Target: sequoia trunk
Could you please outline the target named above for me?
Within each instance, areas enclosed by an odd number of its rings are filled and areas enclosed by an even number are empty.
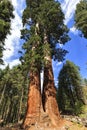
[[[54,79],[52,67],[52,61],[50,57],[48,65],[44,67],[44,83],[43,87],[44,85],[43,92],[43,97],[42,95],[43,103],[44,112],[45,110],[46,112],[49,116],[51,120],[53,125],[57,126],[60,119],[61,119],[59,111],[58,106],[56,99],[56,89],[54,83]]]
[[[23,128],[25,128],[30,125],[34,124],[39,121],[40,115],[41,100],[41,96],[40,83],[40,75],[39,71],[35,72],[30,72],[30,80],[28,94],[27,106],[27,110],[23,124]]]
[[[58,124],[59,119],[60,121],[60,115],[57,102],[56,99],[56,89],[54,83],[54,79],[52,67],[52,62],[51,53],[50,46],[49,42],[50,44],[49,39],[46,31],[44,28],[44,44],[48,46],[48,49],[44,50],[47,52],[44,53],[45,57],[44,58],[45,62],[44,69],[44,79],[43,88],[43,92],[42,99],[44,112],[45,110],[46,112],[49,116],[51,120],[53,125],[57,126]]]

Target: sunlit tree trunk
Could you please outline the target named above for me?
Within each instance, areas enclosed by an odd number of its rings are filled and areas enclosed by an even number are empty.
[[[54,79],[52,67],[52,61],[51,56],[49,51],[48,53],[46,53],[44,58],[45,58],[46,63],[44,67],[44,77],[43,92],[43,97],[42,95],[43,105],[44,111],[46,111],[46,112],[49,116],[51,120],[53,125],[57,126],[58,125],[58,121],[61,119],[59,111],[58,106],[56,99],[56,89],[54,83]],[[48,38],[45,32],[44,37],[44,44],[49,44],[48,42]]]
[[[27,108],[27,109],[25,117],[23,124],[23,128],[25,128],[30,125],[34,124],[39,121],[40,117],[40,113],[41,101],[41,97],[40,82],[40,75],[39,71],[35,72],[30,72],[30,80],[28,92]]]

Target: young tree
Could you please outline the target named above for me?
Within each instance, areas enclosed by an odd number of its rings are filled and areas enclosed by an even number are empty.
[[[77,4],[75,14],[75,25],[77,29],[81,31],[84,37],[87,38],[87,28],[86,30],[87,26],[87,22],[86,24],[87,18],[87,0],[81,0],[80,3]]]
[[[55,2],[54,0],[42,0],[36,1],[38,0],[32,1],[26,0],[27,7],[24,11],[23,16],[23,24],[26,25],[26,29],[22,30],[22,35],[21,37],[25,40],[25,44],[23,46],[24,50],[25,48],[25,53],[22,60],[23,64],[27,67],[27,69],[29,72],[30,78],[29,93],[28,104],[27,113],[25,117],[24,123],[24,127],[30,124],[31,124],[32,121],[29,118],[31,114],[31,109],[33,110],[32,113],[32,117],[35,118],[33,115],[33,112],[35,115],[36,109],[38,114],[38,110],[40,110],[40,105],[43,104],[44,109],[48,114],[51,119],[53,124],[57,124],[60,117],[59,111],[57,106],[56,97],[56,91],[54,85],[53,73],[52,66],[52,58],[56,60],[63,60],[63,56],[67,53],[67,51],[57,48],[60,41],[60,44],[65,44],[69,39],[68,34],[67,36],[68,30],[66,26],[65,26],[63,22],[64,20],[64,15],[61,9],[59,2]],[[42,97],[43,99],[41,104],[41,100],[39,100],[41,96],[40,89],[40,76],[39,74],[43,67],[44,69],[44,85]],[[32,96],[34,99],[35,105],[36,106],[32,106],[31,101],[32,103],[30,95],[32,95]],[[39,97],[37,98],[34,98],[35,97],[37,92],[38,95],[39,93]],[[30,90],[35,91],[35,95],[32,91]],[[37,90],[36,92],[35,88],[39,88]],[[35,123],[35,119],[33,122],[34,123]],[[31,108],[34,107],[34,109]],[[37,104],[38,102],[38,105],[36,105]],[[38,108],[39,105],[39,109]]]
[[[7,34],[10,34],[10,31],[11,27],[10,29],[11,25],[11,18],[14,18],[13,12],[13,8],[12,3],[8,0],[0,0],[0,65],[2,63],[2,59],[1,59],[3,55],[2,52],[4,48],[4,44]]]
[[[61,70],[59,74],[58,81],[59,81],[58,86],[58,92],[57,97],[58,95],[58,101],[62,100],[61,101],[60,103],[59,101],[59,106],[62,111],[64,111],[66,108],[67,105],[69,109],[70,106],[70,108],[74,108],[72,109],[74,110],[77,103],[85,104],[83,93],[81,83],[81,79],[79,71],[79,67],[74,64],[73,62],[67,61],[66,60],[66,64],[64,64],[62,69]]]

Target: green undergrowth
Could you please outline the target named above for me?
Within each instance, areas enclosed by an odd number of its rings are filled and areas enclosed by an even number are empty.
[[[79,114],[79,117],[83,118],[87,118],[87,105],[86,105],[82,106],[81,110],[82,108],[82,112],[83,113]]]

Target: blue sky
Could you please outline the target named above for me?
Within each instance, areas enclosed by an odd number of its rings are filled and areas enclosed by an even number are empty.
[[[87,49],[87,39],[83,38],[85,37],[80,37],[80,33],[79,31],[75,29],[74,24],[74,17],[75,5],[81,1],[79,0],[75,0],[77,1],[71,0],[71,6],[69,7],[69,0],[66,0],[68,3],[67,5],[68,11],[71,10],[72,10],[71,12],[71,16],[69,20],[67,21],[69,22],[65,22],[70,30],[69,35],[71,39],[64,47],[64,49],[68,50],[70,52],[66,55],[66,59],[71,61],[73,62],[80,67],[80,71],[81,75],[83,78],[87,78],[87,63],[86,65],[87,61],[87,55],[86,57],[87,53],[86,55]],[[66,18],[67,17],[66,15],[68,14],[65,14]],[[73,11],[72,9],[73,7]],[[75,2],[77,3],[74,3]]]
[[[86,55],[87,49],[87,39],[80,37],[80,33],[79,31],[75,29],[74,24],[74,15],[76,4],[80,2],[80,0],[58,0],[60,1],[62,5],[61,5],[63,10],[65,14],[65,23],[68,27],[70,30],[69,35],[71,39],[70,41],[63,46],[63,48],[69,51],[69,52],[65,57],[66,60],[69,60],[73,62],[78,66],[80,67],[80,73],[83,78],[87,78],[87,55],[86,57],[87,53]],[[57,64],[53,63],[54,73],[55,80],[57,83],[57,80],[58,74],[60,70],[62,67],[63,63],[58,63],[60,64],[56,63]]]
[[[68,60],[72,61],[77,65],[80,67],[81,76],[85,78],[87,78],[87,64],[86,66],[87,58],[86,54],[87,50],[87,39],[83,38],[82,39],[79,35],[79,31],[75,29],[74,24],[74,13],[76,6],[77,2],[78,4],[80,0],[59,0],[59,1],[61,4],[62,9],[65,14],[65,23],[70,29],[69,36],[70,34],[71,39],[63,48],[69,51],[69,52],[66,56],[66,60]],[[5,65],[4,66],[0,66],[0,68],[4,68],[7,64],[9,64],[11,68],[15,65],[19,64],[20,62],[18,58],[19,58],[19,56],[18,52],[21,48],[22,42],[20,39],[20,30],[23,28],[22,23],[22,18],[21,20],[22,13],[26,5],[25,4],[25,0],[11,0],[15,10],[14,11],[15,19],[12,20],[11,26],[12,30],[11,31],[11,35],[8,35],[6,41],[5,40],[5,45],[6,51],[3,52],[3,59],[5,63]],[[53,62],[53,66],[55,82],[56,84],[58,74],[61,68],[63,63],[59,62]]]

